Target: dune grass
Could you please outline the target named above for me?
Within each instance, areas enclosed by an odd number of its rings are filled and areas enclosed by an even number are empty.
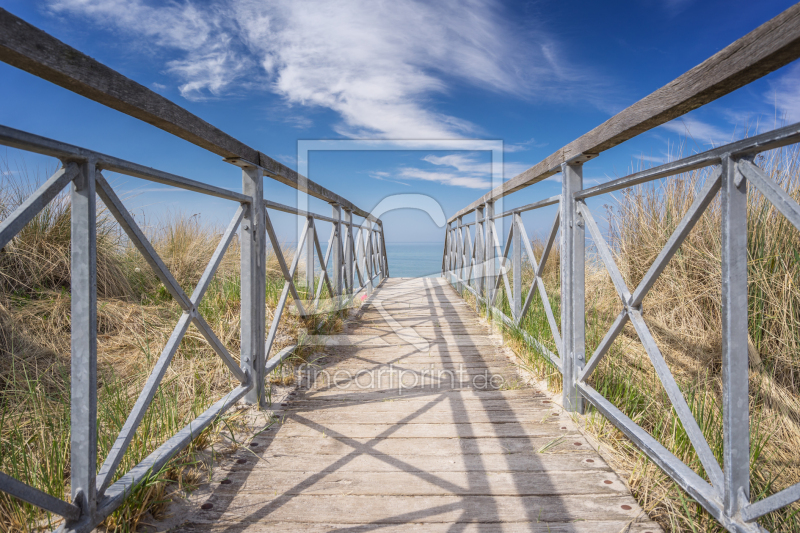
[[[752,187],[748,196],[748,264],[751,439],[751,497],[757,500],[800,481],[800,390],[800,233]],[[717,460],[722,464],[723,443],[721,401],[721,274],[720,209],[718,197],[695,227],[643,302],[644,316]],[[623,277],[631,289],[640,281],[691,204],[710,172],[708,168],[625,190],[607,210],[608,239]],[[706,476],[684,430],[632,326],[627,325],[591,378],[591,385],[701,476]],[[590,407],[585,427],[607,446],[642,507],[669,532],[724,531],[702,508],[681,490],[612,425]],[[518,329],[504,326],[508,341],[521,357],[522,364],[555,391],[561,390],[561,376],[543,351],[526,342],[523,332],[557,354],[541,301],[537,295]],[[588,249],[586,271],[586,352],[588,360],[619,312],[622,304],[600,260]],[[794,146],[761,154],[755,162],[796,199],[800,201],[800,151]],[[758,522],[771,531],[800,532],[800,505],[795,504],[761,518]],[[554,248],[543,275],[554,314],[560,327],[559,252]],[[523,299],[532,278],[531,266],[523,263]],[[509,303],[503,290],[496,301],[497,307],[510,317]],[[540,256],[544,243],[533,241],[535,255]]]
[[[68,194],[57,197],[0,252],[0,470],[52,495],[69,500],[70,375],[70,210]],[[182,311],[136,250],[127,242],[113,218],[101,208],[97,223],[98,355],[98,466],[104,460]],[[116,474],[119,477],[239,383],[192,325],[188,331]],[[242,411],[232,408],[160,471],[153,473],[102,526],[110,531],[133,532],[146,516],[157,516],[164,512],[171,491],[178,487],[191,490],[207,473],[207,465],[195,453],[214,445],[221,430],[229,431],[241,420]],[[198,281],[223,231],[177,212],[142,228],[176,279],[189,294]],[[234,240],[198,309],[233,356],[238,359],[240,317],[239,247]],[[58,524],[58,518],[0,492],[0,533],[48,530]],[[6,161],[0,161],[0,220],[6,217],[48,174],[20,166],[12,170]],[[272,354],[297,340],[304,328],[323,326],[322,332],[331,332],[341,325],[340,315],[330,314],[306,319],[284,312]],[[271,321],[284,282],[273,252],[267,262],[267,321]],[[306,297],[302,280],[298,280],[301,297]]]

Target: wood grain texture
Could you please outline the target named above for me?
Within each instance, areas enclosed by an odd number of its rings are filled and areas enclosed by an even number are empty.
[[[262,167],[267,176],[325,201],[336,203],[362,217],[371,216],[341,196],[302,176],[290,168],[236,139],[162,96],[64,43],[0,7],[0,60],[97,102],[141,120],[225,158],[242,160]]]
[[[446,381],[398,391],[380,380],[366,388],[334,386],[318,377],[328,371],[385,371],[390,367],[419,367],[422,352],[426,363],[444,369],[462,360],[471,365],[467,374],[484,368],[512,381],[518,378],[513,361],[497,340],[486,341],[488,330],[473,314],[455,315],[445,313],[454,292],[439,279],[407,280],[388,279],[345,328],[346,332],[371,328],[375,336],[405,337],[432,331],[437,323],[459,332],[460,341],[434,345],[440,349],[421,352],[414,343],[380,347],[348,344],[355,336],[342,334],[343,341],[324,346],[326,356],[315,361],[308,380],[304,372],[294,393],[272,408],[279,421],[215,468],[213,476],[185,502],[184,522],[170,531],[375,531],[466,531],[617,532],[660,533],[661,529],[644,515],[624,483],[591,446],[566,414],[544,393],[528,387],[502,390]],[[416,302],[411,309],[398,305],[404,302]]]
[[[638,135],[719,98],[791,62],[800,57],[800,4],[796,4],[669,83],[609,119],[602,124],[563,147],[542,161],[486,194],[451,217],[447,222],[452,222],[481,205],[525,188],[559,172],[561,164],[581,155],[591,158]]]

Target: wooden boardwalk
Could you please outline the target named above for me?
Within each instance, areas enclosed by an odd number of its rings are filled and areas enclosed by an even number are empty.
[[[516,369],[499,342],[450,286],[440,279],[389,279],[378,289],[339,338],[329,340],[325,365],[309,375],[276,412],[284,421],[253,439],[257,445],[240,450],[215,468],[212,480],[191,496],[181,525],[171,531],[279,532],[366,531],[494,532],[509,531],[610,533],[662,531],[646,517],[625,486],[549,396],[517,384]]]

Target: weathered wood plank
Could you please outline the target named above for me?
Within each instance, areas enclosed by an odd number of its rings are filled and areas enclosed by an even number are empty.
[[[246,496],[283,494],[288,495],[307,494],[328,495],[438,496],[456,493],[463,495],[542,496],[562,494],[579,494],[601,496],[625,494],[628,488],[611,472],[575,471],[531,472],[493,472],[409,471],[397,470],[390,472],[343,472],[335,469],[331,471],[322,470],[319,474],[306,474],[306,480],[295,472],[269,471],[269,475],[253,475],[245,471],[233,471],[217,476],[216,480],[229,479],[232,483],[221,485],[215,490],[216,494],[238,494]]]
[[[459,356],[468,357],[480,356],[490,358],[506,357],[498,352],[498,344],[485,344],[477,346],[459,346],[437,343],[433,343],[425,350],[412,345],[378,345],[370,346],[336,345],[335,353],[345,355],[351,354],[355,356],[362,353],[366,357],[391,357],[387,354],[395,353],[399,356],[410,356],[422,354],[426,356],[447,357],[455,358]]]
[[[488,400],[494,399],[509,398],[515,396],[522,396],[527,391],[507,390],[477,390],[471,389],[435,391],[428,387],[409,387],[400,392],[392,389],[373,391],[356,389],[348,391],[310,391],[306,393],[306,398],[316,400],[323,400],[342,401],[342,400],[363,402],[376,401],[387,401],[403,399],[418,399],[422,398],[441,401],[453,398],[458,399],[466,399],[471,398],[480,399],[484,398]]]
[[[312,399],[305,399],[304,396],[293,397],[286,407],[281,408],[282,412],[302,412],[322,410],[337,410],[341,412],[361,412],[370,413],[393,412],[416,412],[423,409],[427,412],[444,412],[448,413],[471,412],[507,411],[514,412],[540,409],[544,411],[560,412],[559,407],[552,403],[544,404],[540,400],[548,401],[549,397],[542,395],[533,395],[529,398],[519,398],[512,401],[500,400],[481,400],[471,399],[452,401],[434,401],[420,400],[412,397],[380,402],[361,402],[357,400],[333,401],[316,401]]]
[[[725,95],[791,62],[800,57],[800,4],[796,4],[739,39],[689,71],[614,116],[599,126],[563,147],[539,163],[486,194],[451,217],[449,223],[487,202],[500,198],[543,180],[559,172],[561,164],[583,154],[591,157]]]
[[[405,370],[418,373],[423,371],[438,370],[455,370],[459,368],[484,369],[509,372],[513,372],[517,367],[509,360],[502,358],[494,358],[490,360],[484,360],[476,358],[466,358],[462,361],[440,360],[432,356],[422,356],[422,360],[418,362],[409,362],[405,359],[391,363],[391,369],[395,371]],[[338,370],[343,370],[353,373],[364,371],[376,373],[381,370],[387,370],[387,362],[374,358],[360,357],[356,360],[350,359],[325,366],[324,370],[329,373]],[[382,367],[373,369],[373,365]]]
[[[582,472],[593,471],[612,472],[606,463],[599,459],[587,463],[586,458],[594,458],[594,452],[561,454],[557,453],[541,453],[467,454],[463,453],[451,454],[443,452],[437,455],[369,454],[352,455],[345,453],[332,455],[315,453],[303,454],[296,453],[286,454],[271,453],[272,449],[259,453],[260,446],[250,450],[256,452],[260,460],[255,460],[250,453],[238,453],[235,457],[250,460],[243,466],[232,460],[222,465],[214,474],[214,481],[224,479],[232,472],[258,476],[268,476],[272,472],[320,472],[324,471],[347,472],[477,472],[486,474],[496,472]],[[315,442],[305,442],[313,446]]]
[[[615,521],[588,521],[569,523],[485,523],[460,523],[457,528],[460,533],[631,533],[654,533],[661,530],[651,522],[643,523],[631,523],[627,520]],[[344,529],[349,533],[371,533],[377,530],[383,533],[450,533],[453,529],[453,523],[426,523],[422,524],[404,524],[398,525],[380,524],[378,530],[375,524],[359,525],[336,523],[325,523],[321,524],[303,523],[301,527],[304,533],[329,533]],[[219,522],[186,522],[179,530],[186,533],[229,532],[233,529],[238,533],[296,533],[299,528],[297,522],[281,522],[234,524],[224,521]]]
[[[365,424],[363,423],[393,425],[408,424],[433,424],[516,423],[535,423],[547,419],[553,421],[567,421],[566,417],[562,419],[544,406],[524,410],[466,411],[458,411],[452,412],[427,410],[423,407],[418,413],[400,407],[393,410],[374,410],[349,408],[343,411],[339,410],[310,410],[301,412],[285,410],[281,411],[287,420],[291,420],[296,416],[319,424],[326,425],[335,422],[339,424]]]
[[[344,334],[326,336],[322,335],[313,336],[311,343],[319,345],[330,346],[387,346],[391,345],[406,346],[415,343],[413,332],[402,336],[395,334],[352,335]],[[486,336],[460,335],[444,335],[435,338],[423,339],[434,345],[459,346],[484,346],[488,345],[497,346],[498,343],[496,339]]]
[[[284,438],[275,436],[273,431],[268,431],[258,437],[269,454],[291,456],[295,454],[311,454],[343,456],[351,454],[386,455],[393,456],[408,455],[458,457],[475,454],[484,455],[492,455],[533,454],[544,448],[547,454],[562,454],[577,457],[581,460],[600,460],[598,455],[582,435],[571,435],[566,439],[555,435],[537,436],[529,436],[524,438],[500,437],[463,439],[449,438],[391,438],[371,439],[361,438],[303,437]],[[575,443],[582,443],[578,447]]]
[[[585,495],[541,496],[518,497],[514,496],[473,496],[469,495],[416,497],[412,496],[365,496],[261,495],[249,497],[234,497],[213,494],[207,501],[215,506],[203,514],[204,522],[227,521],[242,525],[249,522],[267,523],[273,521],[299,520],[305,523],[325,523],[336,522],[354,524],[456,523],[469,522],[567,522],[577,520],[635,520],[640,511],[632,497],[623,495],[585,497]]]
[[[571,424],[568,430],[559,430],[564,422],[534,423],[529,422],[509,423],[494,423],[410,424],[345,424],[333,423],[319,424],[309,421],[300,423],[293,419],[289,419],[282,425],[275,438],[313,437],[326,438],[336,438],[340,436],[348,438],[448,438],[459,439],[482,438],[525,438],[533,436],[548,436],[579,435]]]

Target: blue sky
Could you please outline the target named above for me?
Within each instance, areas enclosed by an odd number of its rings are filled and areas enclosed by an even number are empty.
[[[2,7],[184,107],[242,141],[296,168],[298,139],[379,139],[400,140],[491,139],[505,142],[505,178],[513,177],[792,5],[790,1],[643,0],[636,2],[535,2],[501,3],[489,0],[421,2],[411,0],[314,2],[277,0],[0,0]],[[232,189],[240,189],[240,173],[218,157],[160,130],[0,63],[0,123]],[[754,132],[800,120],[800,67],[794,63],[718,101],[611,150],[584,167],[588,185],[665,161],[670,154],[704,150]],[[390,194],[419,193],[434,197],[449,216],[491,188],[487,152],[408,150],[409,143],[397,143],[401,150],[310,153],[309,177],[369,210]],[[110,176],[131,209],[152,221],[178,212],[198,214],[209,224],[224,224],[237,207],[230,203],[118,176]],[[387,239],[392,242],[440,242],[444,231],[418,211],[405,209],[384,215]],[[506,208],[556,194],[561,186],[555,178],[505,198]],[[295,191],[267,179],[267,197],[294,205]],[[295,230],[290,217],[275,215],[281,237],[290,242]],[[549,212],[528,215],[530,234],[549,225]],[[0,151],[13,168],[24,157],[14,150]],[[48,162],[25,154],[26,165],[44,168]],[[314,200],[311,207],[327,215],[331,208]],[[597,198],[596,206],[614,200]]]

